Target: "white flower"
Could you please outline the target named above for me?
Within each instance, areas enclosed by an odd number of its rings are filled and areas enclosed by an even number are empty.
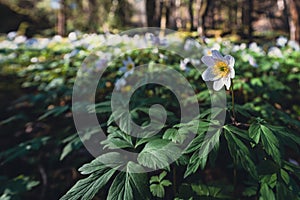
[[[285,46],[288,41],[289,40],[285,37],[281,36],[278,38],[277,37],[276,43],[278,46],[283,47]]]
[[[24,43],[27,39],[27,37],[22,35],[15,37],[14,42],[14,43],[19,44]]]
[[[121,73],[122,72],[125,72],[124,77],[125,75],[125,78],[129,75],[133,73],[135,67],[135,63],[132,61],[131,57],[127,57],[127,60],[123,60],[123,65],[124,63],[123,67],[120,68]]]
[[[123,88],[126,84],[126,80],[124,78],[120,78],[119,80],[118,78],[115,84],[115,89],[118,91],[120,91],[122,87]]]
[[[224,58],[217,50],[212,50],[212,56],[203,56],[201,60],[204,64],[208,66],[208,68],[203,72],[202,77],[204,81],[213,81],[213,89],[217,91],[218,91],[225,85],[227,89],[229,89],[231,84],[231,80],[229,80],[235,77],[234,65],[235,61],[235,60],[232,56],[228,55],[227,54]]]
[[[77,38],[77,33],[75,32],[70,32],[68,35],[68,39],[71,41],[76,41],[78,37]]]
[[[187,67],[186,65],[191,61],[187,58],[183,59],[185,60],[180,60],[180,70],[184,71],[188,68]]]
[[[17,35],[17,32],[13,31],[11,32],[10,32],[7,34],[7,38],[10,40],[14,40]]]
[[[146,36],[146,39],[150,40],[153,46],[167,46],[168,42],[166,38],[160,38],[160,37],[155,35],[152,33],[146,33],[145,38]]]
[[[268,56],[270,57],[279,58],[283,58],[283,55],[281,51],[278,47],[271,47],[268,52]]]
[[[295,50],[295,51],[299,51],[300,50],[300,46],[299,45],[296,41],[292,40],[291,39],[288,43],[288,46]]]

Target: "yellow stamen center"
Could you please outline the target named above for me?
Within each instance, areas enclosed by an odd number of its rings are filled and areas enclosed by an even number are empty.
[[[225,77],[229,74],[230,70],[230,69],[227,63],[226,63],[222,61],[217,61],[215,65],[213,67],[213,73],[219,77],[222,78],[220,77]]]
[[[133,69],[134,65],[132,63],[128,63],[130,64],[126,64],[128,65],[126,66],[128,71],[132,69]]]

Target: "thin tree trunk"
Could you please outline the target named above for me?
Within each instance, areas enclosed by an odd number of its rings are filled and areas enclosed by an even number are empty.
[[[188,7],[188,9],[190,17],[190,30],[193,31],[194,29],[194,23],[193,25],[194,21],[193,6],[193,0],[189,0]]]
[[[63,36],[65,36],[66,32],[66,7],[65,0],[61,0],[60,3],[60,9],[58,11],[58,17],[57,30],[57,34]]]
[[[196,18],[198,19],[196,24],[198,35],[201,37],[205,35],[204,30],[205,32],[204,22],[205,24],[205,16],[207,15],[208,11],[208,0],[197,0],[196,5],[196,9],[197,13]]]
[[[293,0],[285,0],[286,2],[288,12],[289,24],[290,39],[292,40],[296,40],[296,41],[300,42],[300,28],[299,13],[298,11],[300,7],[300,5],[296,5],[297,1]]]

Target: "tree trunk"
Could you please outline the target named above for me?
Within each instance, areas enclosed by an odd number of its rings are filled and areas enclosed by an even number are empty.
[[[158,26],[158,24],[155,18],[156,14],[157,1],[153,0],[146,0],[146,10],[147,22],[147,26],[150,27],[154,27]]]
[[[188,7],[189,14],[190,18],[190,30],[193,31],[194,31],[194,23],[193,25],[194,21],[193,6],[193,0],[189,0]]]
[[[243,10],[242,15],[242,22],[244,27],[243,28],[243,33],[246,37],[248,40],[252,40],[253,29],[252,24],[253,18],[252,20],[253,4],[253,0],[244,0]]]
[[[290,37],[291,40],[295,40],[299,42],[300,42],[300,22],[299,17],[300,3],[295,0],[285,0],[287,6],[288,14],[289,27]]]
[[[207,15],[208,9],[208,0],[197,0],[196,3],[196,18],[194,20],[195,22],[194,27],[197,27],[197,31],[199,36],[201,37],[204,36],[204,28],[205,16]]]
[[[94,32],[96,32],[98,28],[98,8],[97,1],[95,0],[89,0],[89,25],[90,23],[89,27],[89,31]]]
[[[65,36],[66,32],[66,7],[65,0],[61,0],[60,3],[60,9],[58,11],[58,17],[57,30],[57,34],[63,36]]]

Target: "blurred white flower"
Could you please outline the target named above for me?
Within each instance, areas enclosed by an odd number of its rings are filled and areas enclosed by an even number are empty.
[[[209,48],[204,48],[203,51],[202,51],[204,56],[208,56],[212,55],[212,50]]]
[[[39,61],[37,57],[33,57],[29,60],[33,63],[37,63]]]
[[[201,63],[199,59],[191,58],[190,61],[193,66],[197,66],[201,64],[199,63]]]
[[[236,52],[240,50],[240,46],[238,45],[234,45],[231,50],[231,52]]]
[[[239,46],[241,51],[246,49],[247,47],[248,46],[244,43],[241,43]]]
[[[115,89],[118,91],[120,91],[122,87],[124,87],[126,85],[126,81],[125,78],[119,78],[121,79],[117,79],[115,83]]]
[[[249,50],[258,54],[265,55],[265,53],[263,49],[259,46],[258,45],[256,42],[253,42],[249,44]]]
[[[27,37],[22,35],[15,37],[14,42],[14,43],[19,44],[24,43],[27,39]]]
[[[10,49],[14,50],[18,48],[17,44],[16,44],[11,41],[5,40],[3,41],[2,42],[1,40],[0,45],[1,50],[3,48]]]
[[[289,40],[285,37],[282,36],[278,37],[276,41],[276,45],[281,46],[279,47],[284,47],[288,41]]]
[[[251,55],[244,51],[243,51],[241,55],[241,59],[245,62],[248,62],[251,66],[255,67],[259,67],[258,66],[254,57]]]
[[[271,47],[268,52],[268,56],[270,57],[279,58],[283,58],[283,55],[281,51],[278,47]]]
[[[214,49],[218,51],[221,49],[221,45],[218,43],[214,43],[211,48],[212,49]]]
[[[68,35],[68,39],[71,41],[76,41],[78,37],[77,38],[77,33],[75,32],[70,32]]]
[[[146,33],[145,36],[146,39],[151,41],[152,45],[157,46],[167,46],[168,42],[166,38],[160,38],[160,37],[155,35],[152,33]]]
[[[187,67],[186,65],[191,61],[187,58],[183,59],[185,60],[180,60],[180,70],[184,71],[188,68]]]
[[[7,34],[7,38],[10,40],[14,40],[17,35],[17,32],[13,31],[11,32],[10,32]]]
[[[53,42],[57,43],[62,41],[62,36],[58,35],[55,35],[52,39]]]
[[[257,65],[256,61],[254,57],[250,55],[249,60],[249,64],[254,67],[258,67],[258,63]]]
[[[201,47],[201,45],[195,40],[191,39],[187,39],[184,44],[184,50],[186,51],[190,51],[196,49],[200,49]]]
[[[120,68],[121,73],[122,72],[125,72],[124,77],[125,75],[125,79],[126,77],[134,72],[135,64],[132,60],[132,58],[131,57],[127,57],[127,60],[123,60],[123,65],[124,63],[123,67]]]
[[[299,43],[298,42],[294,40],[290,40],[288,43],[288,46],[295,50],[295,51],[299,51],[300,49]]]
[[[235,59],[231,56],[227,54],[224,58],[220,53],[220,52],[216,50],[212,50],[212,56],[203,56],[201,60],[208,68],[203,72],[202,77],[204,81],[213,81],[213,90],[218,91],[225,85],[227,89],[229,89],[231,84],[231,79],[235,77],[235,73],[234,68]]]

